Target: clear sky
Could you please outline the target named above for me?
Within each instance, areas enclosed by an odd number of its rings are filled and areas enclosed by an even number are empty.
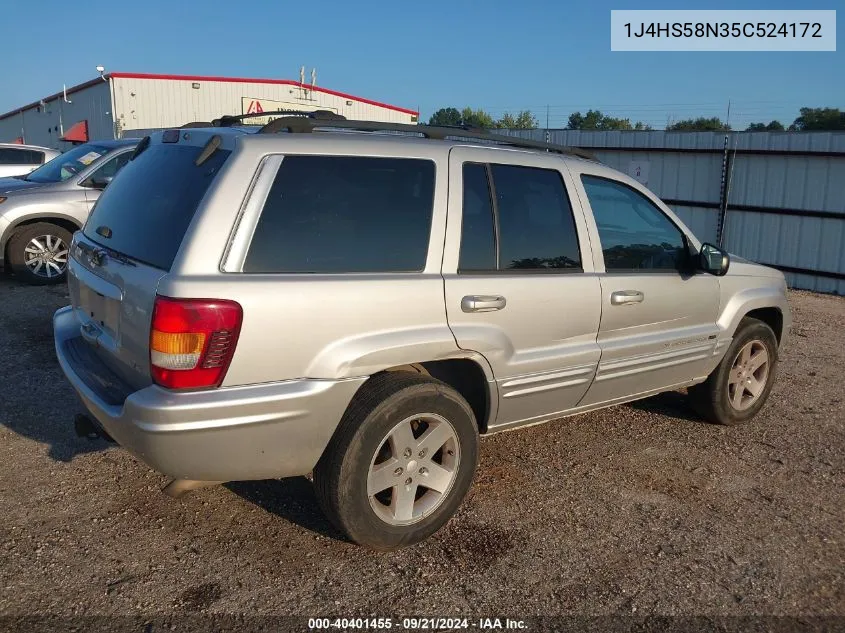
[[[440,106],[478,106],[497,116],[504,112],[530,108],[545,126],[547,105],[552,127],[564,127],[570,111],[593,108],[663,128],[668,120],[703,115],[725,117],[729,98],[732,102],[731,123],[740,130],[750,121],[780,120],[790,124],[801,106],[845,108],[845,4],[840,0],[749,0],[692,3],[688,0],[615,1],[519,0],[400,2],[334,2],[261,2],[153,0],[130,2],[93,0],[65,6],[53,0],[46,2],[8,2],[3,6],[0,56],[0,113],[95,77],[97,64],[114,71],[297,79],[299,66],[317,67],[317,85],[420,110],[424,120]],[[837,53],[648,53],[610,52],[610,9],[796,9],[839,9]]]

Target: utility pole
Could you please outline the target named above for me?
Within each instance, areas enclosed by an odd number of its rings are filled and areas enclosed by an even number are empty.
[[[547,103],[546,110],[546,121],[545,142],[550,144],[549,116],[550,118],[550,107]]]

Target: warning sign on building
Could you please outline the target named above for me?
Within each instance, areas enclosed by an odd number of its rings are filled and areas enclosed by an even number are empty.
[[[330,107],[323,105],[305,104],[293,102],[287,102],[249,97],[242,97],[242,114],[259,114],[282,110],[294,110],[311,112],[317,110],[327,110],[337,113],[337,108]],[[267,116],[259,116],[247,118],[246,123],[254,125],[262,125],[267,123],[271,120],[284,115],[269,115]]]

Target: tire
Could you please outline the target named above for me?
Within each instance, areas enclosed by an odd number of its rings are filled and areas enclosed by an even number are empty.
[[[691,387],[689,393],[692,405],[700,415],[711,422],[731,426],[741,424],[753,418],[764,405],[771,391],[776,377],[778,346],[776,337],[770,326],[757,319],[746,317],[740,322],[733,340],[721,362],[704,383]],[[764,351],[766,355],[766,364],[755,367],[755,360],[760,363],[762,358],[757,355]],[[750,351],[748,357],[740,358],[746,349]],[[743,392],[736,396],[741,385]],[[750,390],[754,384],[754,393]]]
[[[454,515],[469,490],[477,463],[478,449],[478,429],[472,409],[460,394],[444,383],[428,376],[401,372],[390,372],[372,377],[354,397],[314,471],[314,484],[318,500],[327,517],[355,543],[384,551],[415,544],[434,534]]]
[[[12,271],[17,278],[31,285],[45,285],[65,282],[68,257],[72,234],[64,228],[47,222],[40,222],[19,227],[9,241],[7,248],[7,261]],[[43,246],[42,253],[49,259],[41,260],[41,266],[32,262],[40,258],[33,252],[33,248],[38,248],[36,244]]]

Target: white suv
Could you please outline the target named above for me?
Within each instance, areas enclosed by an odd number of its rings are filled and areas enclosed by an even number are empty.
[[[0,177],[8,177],[28,174],[41,165],[53,159],[61,153],[57,150],[37,146],[8,143],[0,143]]]

